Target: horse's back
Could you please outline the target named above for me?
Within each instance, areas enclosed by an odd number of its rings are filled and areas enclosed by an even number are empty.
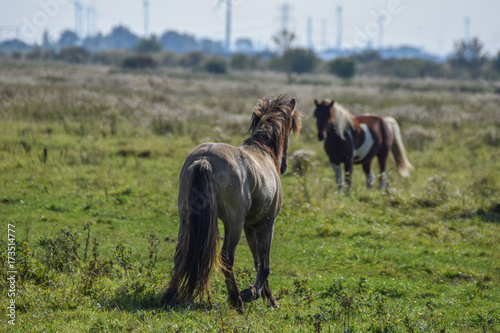
[[[356,117],[356,120],[360,123],[366,124],[368,128],[374,137],[377,146],[380,146],[380,148],[389,149],[392,145],[393,138],[392,137],[392,133],[389,125],[386,119],[378,116],[370,115],[364,115]],[[386,118],[391,118],[390,116]]]
[[[240,215],[250,207],[250,201],[245,192],[245,182],[246,166],[237,147],[221,143],[205,143],[196,147],[187,157],[181,172],[179,183],[179,194],[178,201],[180,214],[188,210],[188,197],[191,190],[189,187],[191,177],[193,172],[193,168],[199,167],[200,161],[204,161],[204,164],[209,166],[209,178],[212,184],[217,200],[219,218],[223,219],[227,216],[229,218],[237,218],[233,215]]]
[[[183,207],[187,207],[187,199],[189,192],[189,182],[192,172],[192,168],[200,164],[201,159],[210,165],[210,175],[217,201],[219,216],[220,220],[245,219],[250,224],[254,218],[259,220],[260,216],[250,216],[246,214],[255,207],[269,206],[271,211],[281,208],[281,185],[275,168],[268,158],[263,155],[241,146],[237,147],[222,143],[205,143],[196,147],[188,156],[182,169],[179,184],[179,209],[181,215]],[[265,210],[259,209],[259,213],[264,214]]]

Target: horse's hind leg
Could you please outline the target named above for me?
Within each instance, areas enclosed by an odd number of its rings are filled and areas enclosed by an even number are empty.
[[[366,178],[366,185],[367,189],[371,189],[375,181],[375,179],[373,173],[371,169],[371,159],[370,161],[363,163],[363,170],[365,174]]]
[[[222,268],[225,278],[225,282],[228,292],[229,303],[240,312],[244,312],[243,302],[241,298],[239,289],[235,278],[233,269],[235,250],[241,236],[243,222],[237,222],[230,225],[225,223],[225,232],[224,241],[221,253],[221,260]]]
[[[268,299],[268,306],[271,306],[276,308],[279,307],[275,299],[272,294],[271,290],[269,286],[269,280],[266,280],[266,282],[263,288],[263,299],[264,297]]]
[[[258,250],[257,249],[258,245],[256,233],[254,229],[245,228],[245,233],[247,238],[247,242],[250,248],[253,255],[254,261],[254,265],[257,272],[258,272],[259,266]],[[269,286],[269,282],[267,278],[262,290],[263,294],[263,298],[268,298],[268,306],[279,307],[275,299],[272,294],[271,290]],[[254,296],[250,293],[248,291],[246,296],[245,294],[245,298]],[[251,291],[253,286],[246,290]]]
[[[267,280],[270,273],[270,250],[273,233],[274,221],[271,223],[265,222],[256,228],[245,228],[248,243],[254,257],[254,262],[257,273],[254,285],[246,289],[241,292],[242,299],[245,303],[259,298],[264,291],[264,297],[267,297],[270,305],[277,307],[277,304],[273,296]]]

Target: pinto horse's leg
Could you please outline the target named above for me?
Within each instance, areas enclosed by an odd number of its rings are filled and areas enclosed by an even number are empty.
[[[386,187],[387,177],[385,169],[386,169],[386,163],[388,154],[388,150],[387,152],[382,152],[378,155],[378,159],[380,168],[379,183],[379,189],[384,191]]]
[[[370,161],[363,163],[363,170],[366,176],[366,185],[367,189],[371,189],[375,181],[373,173],[371,169],[371,159]]]
[[[349,190],[351,186],[351,179],[353,167],[353,161],[351,160],[349,160],[344,163],[345,175],[345,187]]]
[[[267,279],[270,273],[270,251],[274,227],[274,221],[270,222],[268,219],[264,219],[256,228],[246,228],[247,241],[249,239],[249,246],[252,242],[251,248],[254,255],[254,262],[256,254],[256,271],[257,269],[256,279],[253,286],[251,286],[241,292],[242,301],[247,302],[258,299],[260,297],[263,290],[265,295],[270,301],[271,305],[276,306],[276,302],[273,297],[267,281]]]
[[[237,222],[230,225],[224,222],[225,235],[221,253],[221,260],[222,270],[225,277],[225,284],[228,290],[228,297],[230,305],[235,308],[242,314],[244,310],[243,302],[240,296],[240,292],[235,278],[233,268],[234,262],[234,258],[236,247],[240,239],[242,230],[242,222]]]
[[[259,261],[257,247],[258,247],[257,243],[257,239],[255,231],[253,228],[245,228],[245,232],[248,244],[250,248],[253,255],[254,261],[254,265],[257,272],[259,268]],[[267,279],[262,291],[263,293],[263,298],[268,298],[268,306],[278,307],[278,305],[272,294],[271,290],[269,286],[269,282]],[[245,297],[253,297],[250,293]],[[248,290],[252,290],[251,286]]]
[[[343,186],[343,181],[342,168],[340,164],[331,163],[331,165],[335,173],[335,177],[338,190],[342,190]]]

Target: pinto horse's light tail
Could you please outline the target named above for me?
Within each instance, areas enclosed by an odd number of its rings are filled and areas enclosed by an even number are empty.
[[[217,262],[217,243],[219,236],[217,218],[217,203],[212,181],[210,177],[212,167],[209,161],[203,159],[195,162],[191,165],[192,173],[189,181],[187,215],[181,216],[179,237],[174,258],[174,266],[170,283],[165,295],[162,300],[162,305],[167,306],[174,305],[178,297],[190,301],[199,296],[203,296],[204,292],[208,290],[211,269]]]
[[[414,168],[409,161],[406,155],[405,148],[403,143],[399,125],[395,119],[391,117],[386,117],[384,119],[389,127],[393,136],[392,152],[395,158],[397,167],[399,172],[401,176],[405,177],[409,176],[409,171]]]

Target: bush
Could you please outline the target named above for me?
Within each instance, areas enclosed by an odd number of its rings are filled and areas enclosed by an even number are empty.
[[[402,78],[411,78],[431,76],[435,76],[439,74],[440,70],[440,65],[435,62],[422,59],[394,59],[392,69],[392,73],[395,77]]]
[[[353,56],[353,59],[355,59],[355,61],[359,63],[364,64],[372,62],[379,61],[381,58],[380,54],[377,51],[373,50],[366,50]]]
[[[248,64],[249,60],[247,56],[244,54],[234,54],[231,59],[231,67],[235,69],[243,70],[248,68]]]
[[[500,51],[499,51],[496,56],[493,60],[493,65],[496,70],[500,72]]]
[[[227,73],[227,65],[225,60],[221,58],[212,58],[205,63],[204,68],[207,72],[214,74],[223,74]]]
[[[354,77],[356,67],[354,59],[349,57],[340,57],[333,60],[328,64],[329,72],[344,79],[348,79]]]
[[[142,54],[149,53],[153,53],[160,52],[162,49],[161,43],[160,45],[155,35],[151,36],[153,37],[140,39],[140,40],[136,46],[134,47],[134,51],[135,51]]]
[[[102,51],[93,53],[90,60],[92,63],[104,65],[109,65],[120,66],[124,61],[127,56],[127,53],[121,50],[115,50],[111,51]]]
[[[173,52],[165,52],[161,54],[161,59],[160,61],[162,66],[169,67],[175,67],[179,65],[180,61],[180,56]]]
[[[60,50],[59,57],[60,60],[65,61],[71,63],[86,63],[88,62],[90,58],[90,54],[89,53],[85,48],[77,46],[67,46],[69,47],[64,47]]]
[[[204,59],[204,54],[200,52],[191,52],[182,56],[180,60],[180,65],[184,67],[195,67],[200,65]]]
[[[136,56],[131,56],[124,59],[122,63],[121,67],[127,69],[139,69],[152,68],[156,68],[158,64],[154,58],[148,55],[134,55]]]
[[[42,58],[43,54],[41,48],[37,46],[36,45],[33,49],[26,54],[26,59],[29,60],[39,60]]]

